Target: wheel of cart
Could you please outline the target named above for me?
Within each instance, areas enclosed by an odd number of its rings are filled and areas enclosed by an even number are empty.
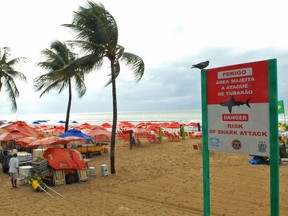
[[[88,152],[87,155],[88,158],[93,158],[94,157],[94,153],[92,152]]]

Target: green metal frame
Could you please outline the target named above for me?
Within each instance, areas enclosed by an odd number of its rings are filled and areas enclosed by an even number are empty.
[[[204,209],[204,216],[210,216],[210,157],[208,147],[208,128],[207,107],[207,91],[206,87],[207,85],[207,81],[206,70],[202,70],[201,73],[201,86],[202,106],[202,150],[203,170],[203,189]]]
[[[270,114],[269,118],[270,126],[269,124],[270,130],[270,206],[270,216],[279,216],[279,159],[279,155],[278,132],[278,97],[277,74],[277,59],[272,59],[268,60],[269,92],[269,106]]]
[[[270,216],[279,216],[279,155],[278,132],[278,106],[277,108],[278,100],[277,75],[277,59],[268,60],[268,72],[269,80],[268,78],[269,96],[269,113],[270,145],[270,211]],[[210,216],[210,157],[208,147],[208,125],[207,102],[207,79],[206,70],[201,70],[201,88],[202,110],[202,143],[203,175],[203,196],[204,212],[204,216]]]

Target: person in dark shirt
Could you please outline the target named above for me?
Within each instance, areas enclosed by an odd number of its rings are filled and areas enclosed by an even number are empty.
[[[129,131],[130,137],[129,143],[130,145],[130,151],[132,149],[133,145],[137,145],[136,144],[135,138],[133,134],[133,130],[131,130]]]

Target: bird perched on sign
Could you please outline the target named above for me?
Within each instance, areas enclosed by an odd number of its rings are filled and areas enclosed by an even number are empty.
[[[209,64],[209,61],[204,61],[206,62],[197,63],[199,64],[192,65],[191,69],[194,68],[202,69],[206,68]]]

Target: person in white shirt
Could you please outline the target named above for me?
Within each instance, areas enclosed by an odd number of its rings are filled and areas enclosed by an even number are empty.
[[[12,187],[17,188],[17,180],[19,172],[19,159],[17,157],[17,153],[14,153],[12,158],[10,159],[9,164],[9,172],[11,177],[11,181]]]

